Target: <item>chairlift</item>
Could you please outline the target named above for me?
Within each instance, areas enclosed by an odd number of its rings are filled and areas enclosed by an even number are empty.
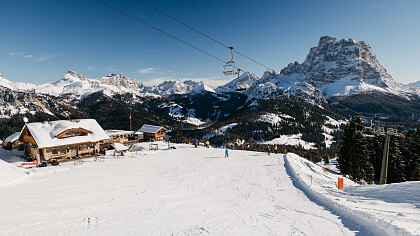
[[[234,48],[233,47],[229,47],[229,48],[231,51],[231,60],[226,62],[226,63],[223,67],[223,71],[224,75],[228,76],[229,75],[233,75],[237,74],[238,78],[237,79],[237,85],[235,91],[237,92],[241,92],[246,90],[247,89],[246,85],[243,80],[240,79],[240,73],[242,70],[238,68],[235,68],[235,63],[233,60],[233,52]]]
[[[235,62],[233,60],[233,52],[234,48],[233,47],[229,47],[229,48],[231,51],[231,60],[226,62],[226,63],[223,67],[223,71],[224,75],[228,76],[229,75],[233,75],[237,74],[235,72]]]
[[[241,79],[240,78],[240,73],[241,69],[237,69],[237,73],[238,77],[237,87],[235,91],[237,92],[241,92],[246,90],[247,88],[245,82]]]

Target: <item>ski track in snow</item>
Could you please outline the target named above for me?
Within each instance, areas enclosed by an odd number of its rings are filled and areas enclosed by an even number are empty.
[[[194,235],[352,235],[356,233],[345,226],[340,218],[322,207],[309,200],[305,194],[295,186],[286,169],[283,155],[269,155],[262,153],[231,150],[229,159],[223,158],[224,150],[220,149],[193,148],[189,145],[176,145],[177,149],[169,151],[145,151],[144,155],[137,154],[134,158],[113,159],[109,157],[100,163],[88,158],[83,165],[75,165],[69,162],[56,167],[49,166],[42,169],[32,169],[24,180],[12,185],[0,185],[0,235]]]
[[[339,191],[336,187],[337,178],[342,176],[324,171],[322,167],[292,153],[285,155],[285,164],[287,171],[293,179],[295,186],[303,191],[314,202],[337,215],[341,218],[345,226],[353,230],[358,231],[358,235],[420,235],[420,222],[419,199],[420,193],[418,182],[409,182],[377,186],[373,185],[357,185],[345,177],[345,189]]]

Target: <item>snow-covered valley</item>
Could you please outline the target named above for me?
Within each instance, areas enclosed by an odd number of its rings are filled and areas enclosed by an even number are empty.
[[[374,234],[387,235],[399,234],[419,235],[420,215],[418,201],[420,182],[413,182],[383,186],[359,186],[345,178],[345,190],[336,190],[336,179],[338,175],[322,171],[321,167],[293,154],[274,154],[229,150],[229,158],[224,158],[224,149],[195,147],[186,144],[174,145],[177,149],[167,150],[167,143],[161,142],[159,151],[148,151],[148,143],[143,143],[146,151],[128,154],[123,158],[107,156],[99,162],[88,158],[82,165],[75,165],[71,162],[63,163],[56,167],[51,166],[26,170],[16,166],[20,164],[15,152],[11,153],[1,149],[0,156],[0,177],[6,174],[15,176],[18,180],[0,182],[0,235],[199,235],[370,235]],[[408,192],[395,197],[384,198],[375,192],[379,190],[387,194],[396,194],[402,189]],[[361,219],[371,219],[362,223]]]

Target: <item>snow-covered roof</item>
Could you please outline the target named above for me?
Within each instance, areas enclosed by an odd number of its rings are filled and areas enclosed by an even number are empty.
[[[120,151],[124,151],[129,149],[129,148],[121,143],[112,143],[112,146],[115,150]]]
[[[146,124],[142,126],[138,131],[138,132],[153,133],[157,133],[161,128],[165,129],[164,127],[160,126],[148,125]]]
[[[105,133],[110,136],[113,135],[120,135],[131,134],[135,133],[133,131],[121,130],[105,130]]]
[[[7,137],[4,141],[4,143],[10,143],[15,141],[19,139],[21,132],[17,132]]]
[[[43,148],[50,147],[66,145],[78,143],[91,142],[97,142],[101,140],[110,139],[110,138],[105,132],[95,119],[81,119],[72,121],[64,120],[52,121],[45,123],[38,122],[26,124],[26,125],[39,148]],[[84,136],[77,136],[62,138],[55,137],[68,129],[84,129],[89,131],[88,135]]]

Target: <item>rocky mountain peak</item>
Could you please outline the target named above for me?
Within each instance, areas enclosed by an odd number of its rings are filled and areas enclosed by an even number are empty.
[[[145,86],[141,83],[139,82],[135,79],[126,77],[122,74],[118,73],[113,73],[109,74],[105,77],[100,78],[100,82],[105,85],[109,85],[119,87],[117,88],[121,88],[123,87],[129,89],[137,90],[138,89],[143,90]]]
[[[319,41],[318,46],[311,48],[304,62],[300,64],[299,62],[291,63],[279,73],[283,76],[296,78],[299,77],[322,91],[327,95],[342,94],[348,94],[356,92],[382,89],[395,91],[399,89],[398,85],[387,72],[385,68],[378,61],[370,46],[363,41],[359,41],[351,39],[339,39],[329,36],[322,36]]]
[[[82,80],[86,80],[86,77],[84,75],[76,73],[75,71],[69,70],[65,76],[64,75],[64,79],[74,79],[74,78]]]

